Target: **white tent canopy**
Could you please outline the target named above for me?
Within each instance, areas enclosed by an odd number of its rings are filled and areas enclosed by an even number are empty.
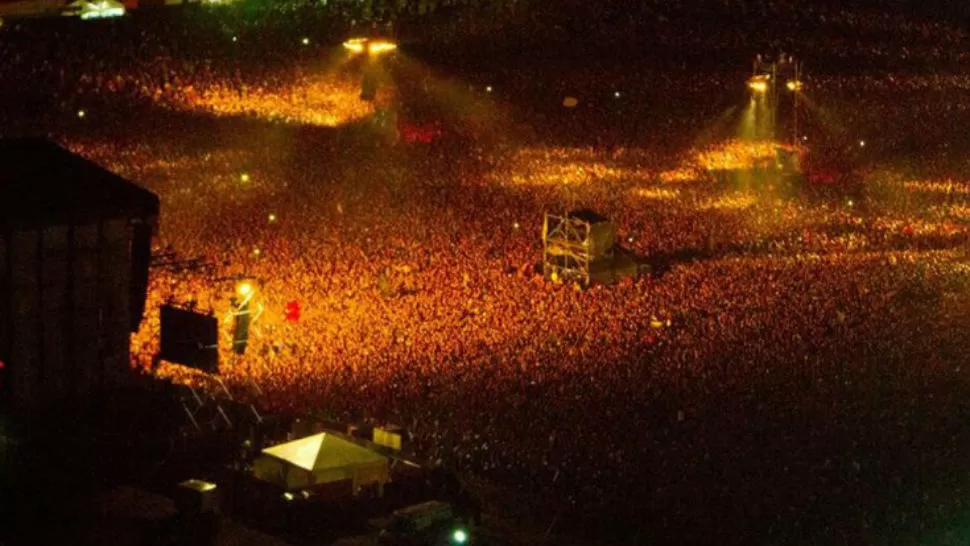
[[[125,14],[125,7],[121,2],[114,0],[76,0],[66,5],[63,13],[67,15],[76,15],[83,19],[94,19],[114,17],[120,16]]]
[[[254,476],[260,479],[280,486],[289,492],[344,481],[352,481],[353,492],[362,487],[375,484],[381,486],[388,481],[389,463],[386,457],[332,433],[321,433],[265,449],[254,463]]]

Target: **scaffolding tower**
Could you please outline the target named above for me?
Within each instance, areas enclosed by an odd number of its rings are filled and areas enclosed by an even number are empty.
[[[765,113],[767,117],[763,126],[768,134],[759,134],[758,137],[776,139],[778,109],[781,105],[783,94],[791,96],[791,144],[796,145],[800,144],[799,133],[799,114],[801,95],[804,86],[803,77],[803,63],[793,56],[782,53],[773,58],[758,55],[754,58],[752,75],[748,82],[748,86],[755,96],[766,102],[767,111]]]
[[[594,277],[594,272],[601,264],[609,264],[613,262],[616,230],[613,224],[601,216],[591,211],[584,210],[562,215],[546,214],[543,226],[543,273],[548,280],[578,282],[587,286]]]

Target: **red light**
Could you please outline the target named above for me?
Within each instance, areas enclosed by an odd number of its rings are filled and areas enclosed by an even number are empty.
[[[3,370],[5,367],[5,362],[1,360],[0,361],[0,370]]]
[[[301,314],[301,308],[299,302],[294,300],[287,303],[284,308],[284,315],[286,320],[290,322],[295,322],[299,321]]]

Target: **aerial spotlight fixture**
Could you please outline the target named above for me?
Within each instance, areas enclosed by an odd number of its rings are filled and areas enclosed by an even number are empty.
[[[747,80],[747,87],[753,92],[758,94],[762,94],[768,91],[770,76],[768,75],[756,75]]]
[[[384,40],[375,40],[368,43],[367,53],[377,55],[393,51],[397,49],[397,45],[395,43]]]
[[[348,40],[343,43],[344,48],[354,53],[360,53],[364,52],[366,44],[366,40],[362,38],[353,38]]]
[[[795,92],[803,90],[803,81],[795,79],[794,80],[790,80],[786,82],[786,88],[790,91]]]
[[[351,38],[343,43],[343,47],[354,54],[367,53],[371,55],[379,55],[393,51],[397,49],[397,44],[388,40],[380,39],[356,38]]]

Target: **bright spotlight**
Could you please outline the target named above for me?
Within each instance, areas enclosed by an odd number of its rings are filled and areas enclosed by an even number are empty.
[[[310,39],[306,37],[303,37],[301,41],[302,45],[306,46],[310,44]]]
[[[250,295],[253,291],[253,286],[248,282],[243,281],[236,285],[236,290],[237,294],[244,297]]]
[[[268,216],[268,220],[270,223],[274,223],[277,219],[277,217],[274,213],[270,213]]]
[[[452,542],[456,544],[464,544],[468,541],[468,536],[467,532],[463,529],[460,528],[453,531],[452,536]]]
[[[397,49],[397,45],[391,42],[382,40],[376,40],[368,43],[367,49],[369,54],[377,55],[393,51]]]
[[[487,86],[486,88],[486,92],[491,93],[493,90],[492,86]]]
[[[344,48],[354,53],[361,53],[365,50],[366,40],[362,38],[353,38],[348,40],[343,43]]]
[[[790,80],[786,82],[786,88],[790,91],[794,92],[802,90],[803,86],[803,82],[799,80]]]
[[[614,98],[619,98],[621,97],[621,93],[618,91],[614,92]]]
[[[244,183],[248,183],[250,180],[250,175],[247,173],[242,173],[240,176],[240,181]]]
[[[232,37],[232,42],[235,43],[238,41],[238,38],[235,36]]]
[[[350,38],[343,43],[343,47],[353,53],[358,54],[366,52],[371,55],[378,55],[396,50],[397,44],[387,40],[362,38]]]
[[[83,119],[86,115],[86,114],[85,110],[82,109],[77,111],[77,117]]]
[[[767,92],[768,88],[769,78],[767,75],[759,75],[751,78],[747,81],[747,85],[749,89],[753,92],[760,94]]]
[[[860,140],[859,142],[859,146],[861,147],[865,147],[866,146],[866,142],[864,140]]]

